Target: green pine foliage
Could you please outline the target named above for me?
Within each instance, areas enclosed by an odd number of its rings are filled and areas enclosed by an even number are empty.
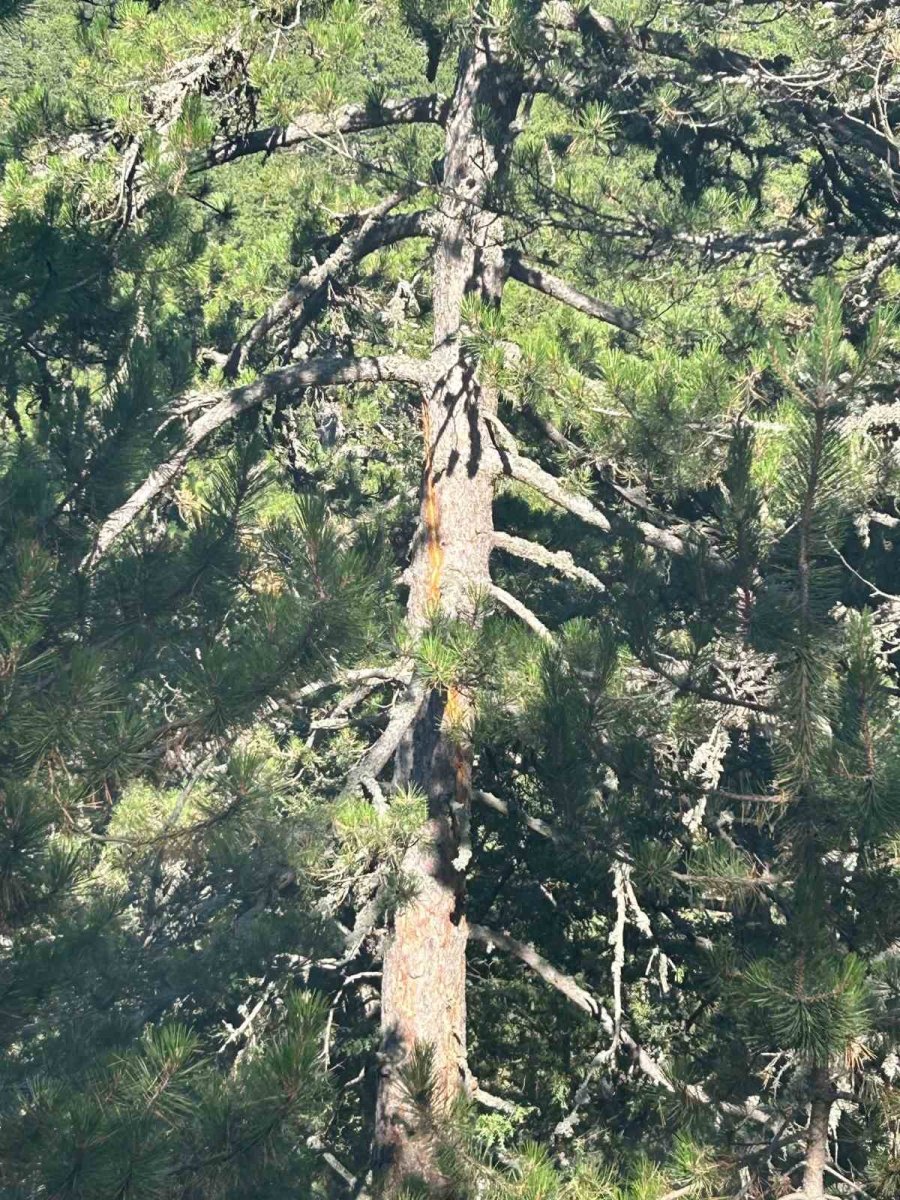
[[[530,947],[590,1001],[579,1005],[517,957],[471,940],[468,1068],[484,1094],[440,1111],[427,1046],[406,1067],[410,1112],[432,1141],[451,1196],[623,1200],[785,1195],[800,1188],[812,1078],[824,1071],[832,1086],[829,1195],[900,1196],[900,792],[897,364],[896,165],[852,141],[848,129],[896,128],[897,16],[887,4],[615,3],[571,21],[524,0],[471,6],[414,1],[0,3],[0,1191],[14,1200],[220,1200],[371,1195],[381,935],[416,894],[401,865],[428,818],[428,797],[379,772],[350,795],[345,781],[386,725],[409,680],[478,701],[453,737],[473,747],[474,789],[466,886],[468,920]],[[392,218],[443,208],[442,129],[422,122],[335,133],[325,123],[351,104],[375,115],[402,96],[454,95],[458,55],[484,20],[512,66],[533,81],[506,175],[487,192],[511,248],[636,319],[629,332],[509,278],[499,308],[466,299],[461,343],[523,453],[608,516],[608,532],[505,477],[494,505],[495,527],[573,561],[579,576],[497,549],[492,579],[539,617],[539,637],[489,593],[471,596],[472,623],[439,612],[414,636],[402,617],[421,466],[419,399],[407,384],[296,388],[248,409],[214,433],[94,569],[87,566],[98,529],[232,387],[320,355],[429,352],[434,264],[425,232],[375,249],[256,342],[232,380],[226,355],[270,303],[318,268],[390,196]],[[304,143],[208,167],[223,142],[315,114],[323,125]],[[766,59],[752,88],[741,54]]]

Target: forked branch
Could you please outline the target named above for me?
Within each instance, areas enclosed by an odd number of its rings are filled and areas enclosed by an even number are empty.
[[[297,323],[301,328],[316,316],[324,306],[330,282],[342,276],[354,265],[375,251],[408,238],[427,236],[429,232],[429,214],[425,212],[401,214],[389,219],[387,214],[403,200],[403,195],[394,195],[383,201],[370,212],[359,228],[346,237],[327,258],[304,275],[263,313],[232,349],[223,368],[226,378],[234,378],[240,371],[252,350],[274,327],[294,313],[298,314]]]
[[[598,1019],[605,1033],[612,1038],[616,1033],[615,1020],[599,999],[570,976],[555,967],[531,946],[507,934],[476,925],[469,925],[469,936],[490,948],[496,947],[516,957],[547,983],[587,1014]],[[680,1093],[698,1103],[718,1108],[722,1113],[751,1120],[757,1123],[767,1125],[771,1123],[769,1115],[751,1104],[716,1103],[701,1085],[677,1085],[652,1055],[639,1045],[624,1027],[617,1031],[619,1043],[627,1048],[640,1071],[656,1085],[671,1094]]]
[[[128,500],[104,521],[91,552],[81,566],[90,568],[96,565],[112,545],[147,506],[182,473],[199,445],[216,431],[250,409],[270,398],[309,387],[385,381],[423,385],[428,379],[428,363],[405,356],[364,357],[320,357],[272,371],[249,384],[227,391],[192,397],[210,404],[188,428],[183,444],[173,456],[154,470]]]

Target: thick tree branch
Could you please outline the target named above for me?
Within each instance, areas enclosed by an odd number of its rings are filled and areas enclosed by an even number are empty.
[[[494,532],[494,544],[496,548],[516,557],[556,571],[565,577],[581,583],[601,593],[606,591],[605,586],[599,578],[591,572],[577,564],[571,554],[566,551],[554,551],[532,541],[501,532]]]
[[[219,139],[212,144],[194,170],[203,170],[218,166],[245,156],[260,153],[270,154],[318,138],[339,134],[348,134],[406,124],[443,124],[449,107],[447,99],[438,95],[427,95],[401,100],[388,100],[378,103],[348,105],[330,114],[306,114],[285,126],[273,126],[254,130],[241,136]]]
[[[472,1099],[486,1108],[511,1115],[515,1115],[517,1111],[517,1106],[514,1102],[488,1092],[481,1088],[476,1086],[471,1092]]]
[[[268,308],[233,347],[223,367],[226,378],[234,378],[240,371],[252,350],[276,325],[299,310],[297,323],[301,328],[322,310],[326,301],[329,283],[344,274],[349,268],[377,250],[408,238],[428,236],[432,217],[425,211],[387,217],[388,212],[404,199],[401,194],[386,199],[372,210],[360,226],[343,240],[327,258],[303,276]]]
[[[403,356],[384,356],[369,358],[343,357],[316,358],[267,373],[252,383],[225,392],[208,394],[209,407],[189,426],[182,446],[172,457],[155,469],[129,499],[109,516],[102,525],[92,550],[82,565],[89,568],[95,566],[141,511],[181,474],[199,445],[213,433],[245,412],[269,398],[308,387],[386,381],[424,385],[430,375],[427,362]]]
[[[536,463],[522,456],[518,451],[512,436],[495,416],[485,414],[492,431],[505,474],[529,486],[560,507],[578,517],[583,521],[607,533],[611,532],[611,526],[606,516],[584,497],[568,491],[559,480],[545,471]]]
[[[490,948],[496,947],[517,958],[531,969],[543,980],[590,1016],[603,1018],[605,1010],[599,1000],[573,978],[553,966],[530,945],[522,942],[505,933],[490,929],[473,923],[469,928],[470,937]]]
[[[324,692],[342,686],[357,686],[371,682],[400,682],[408,684],[411,678],[411,671],[404,668],[399,663],[395,665],[357,668],[341,671],[331,678],[320,679],[305,685],[286,698],[290,703],[305,704]]]
[[[516,250],[508,248],[505,252],[505,265],[509,277],[582,313],[628,332],[637,332],[640,326],[638,318],[626,309],[602,301],[581,292],[568,282],[534,264],[526,262]]]
[[[604,464],[573,442],[545,417],[530,406],[525,409],[528,417],[554,446],[570,455],[577,461],[588,463],[593,470],[598,484],[634,509],[661,519],[646,496],[637,489],[623,487],[608,478]],[[692,548],[691,544],[673,530],[646,520],[641,520],[631,524],[618,519],[616,523],[621,525],[623,529],[636,529],[646,544],[654,548],[679,557],[686,557]],[[729,564],[710,546],[704,545],[707,560],[713,569],[719,571],[726,570]]]

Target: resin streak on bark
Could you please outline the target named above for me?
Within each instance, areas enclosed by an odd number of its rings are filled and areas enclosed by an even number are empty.
[[[495,60],[486,35],[479,35],[476,46],[463,54],[446,130],[442,215],[434,257],[434,385],[423,400],[424,467],[420,521],[409,571],[408,620],[414,633],[422,633],[438,606],[448,619],[477,620],[477,597],[490,585],[489,560],[493,543],[492,502],[500,465],[483,416],[494,400],[478,382],[476,366],[462,348],[460,336],[464,298],[471,294],[490,304],[499,304],[504,272],[501,224],[481,211],[487,187],[505,167],[519,96],[504,86],[502,66]],[[466,1026],[465,993],[467,926],[465,912],[466,831],[471,793],[471,752],[466,736],[472,717],[472,699],[464,686],[447,692],[431,688],[397,755],[396,783],[417,788],[427,797],[427,821],[416,844],[407,852],[401,868],[417,894],[398,914],[385,944],[382,989],[382,1063],[376,1123],[376,1149],[389,1191],[413,1175],[438,1192],[445,1183],[435,1161],[433,1140],[417,1123],[403,1079],[403,1070],[416,1046],[431,1050],[435,1106],[445,1106],[466,1086]],[[490,130],[480,125],[477,114],[491,111]]]

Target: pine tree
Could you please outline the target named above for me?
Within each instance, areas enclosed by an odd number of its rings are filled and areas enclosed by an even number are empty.
[[[879,3],[770,15],[768,4],[619,6],[613,16],[567,5],[292,7],[173,3],[100,5],[80,21],[49,3],[19,18],[15,35],[38,44],[24,88],[5,93],[3,209],[9,520],[7,787],[11,987],[28,983],[11,1029],[20,1087],[43,1040],[26,1026],[47,987],[46,941],[77,950],[77,930],[113,922],[148,981],[190,957],[193,907],[212,904],[206,996],[181,976],[157,1012],[136,987],[127,1032],[85,1031],[88,1045],[118,1048],[53,1148],[39,1134],[9,1160],[14,1187],[118,1195],[195,1186],[238,1196],[268,1163],[262,1188],[310,1177],[324,1123],[315,1035],[331,1046],[335,1013],[345,1006],[348,1062],[371,1062],[369,977],[381,967],[377,1104],[335,1098],[340,1143],[361,1179],[370,1129],[383,1186],[454,1190],[493,1166],[467,1150],[465,1099],[519,1090],[513,1113],[565,1159],[572,1137],[618,1164],[642,1194],[666,1189],[665,1174],[634,1161],[634,1143],[671,1164],[671,1135],[652,1117],[661,1095],[709,1141],[720,1178],[749,1184],[802,1168],[804,1193],[821,1197],[836,1090],[851,1095],[862,1158],[887,1190],[896,1159],[870,1154],[891,1124],[892,949],[862,898],[895,890],[891,563],[878,552],[897,477],[889,437],[897,335],[875,301],[895,286],[892,11]],[[237,982],[259,981],[280,1032],[227,1076],[197,1042],[235,1000]],[[222,921],[271,918],[247,964],[225,967],[215,919],[223,879]],[[97,1004],[68,985],[43,1019],[58,1041]],[[516,1084],[502,1065],[509,1043],[541,1035],[540,1070]],[[569,1178],[532,1154],[533,1187],[604,1191],[604,1179]],[[809,1111],[756,1084],[769,1053]],[[69,31],[63,71],[48,71],[40,20]],[[188,1073],[169,1106],[144,1107],[158,1077]],[[535,1030],[501,1025],[514,996],[542,1015]],[[331,993],[329,1013],[287,987],[299,974]],[[484,977],[465,1015],[468,944]],[[604,1094],[627,1060],[642,1080]],[[812,283],[849,273],[843,300]],[[736,1036],[735,1012],[758,1014],[752,1037]],[[63,1061],[54,1077],[82,1080],[83,1063]],[[423,72],[442,92],[409,92]],[[142,1155],[162,1144],[157,1179]],[[835,1089],[840,1056],[855,1074]]]

